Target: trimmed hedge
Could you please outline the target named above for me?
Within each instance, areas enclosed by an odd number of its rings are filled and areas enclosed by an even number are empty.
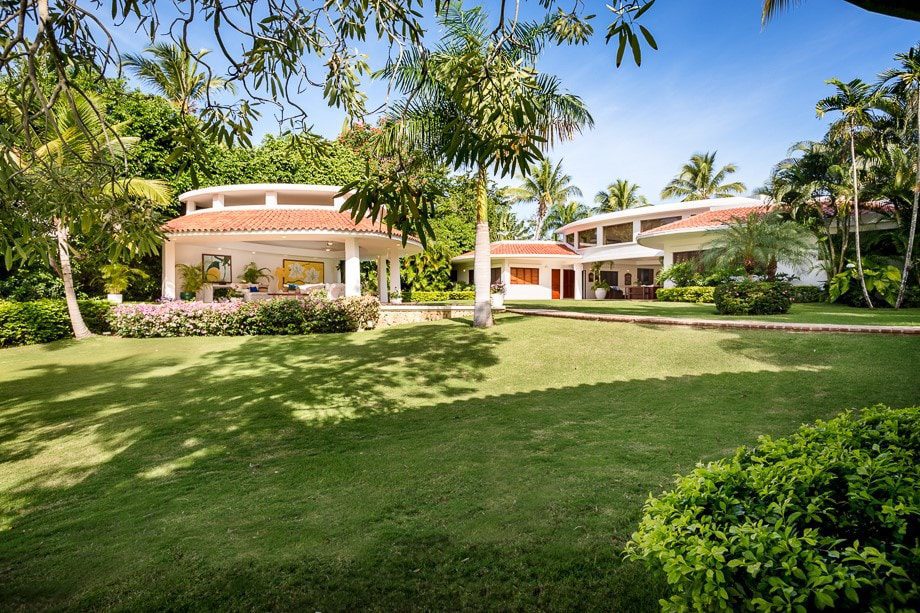
[[[847,610],[911,610],[920,603],[920,408],[894,409],[878,406],[858,413],[848,412],[834,419],[804,427],[788,438],[761,437],[755,448],[740,447],[732,458],[699,466],[688,475],[677,479],[674,489],[646,502],[642,521],[626,548],[627,558],[644,560],[664,573],[674,595],[660,602],[664,610],[809,610],[833,608]]]
[[[741,281],[739,282],[727,282],[716,287],[713,296],[717,311],[721,314],[734,315],[745,315],[754,314],[758,315],[787,313],[792,303],[792,286],[786,282],[776,281],[772,282],[760,281]]]
[[[470,301],[474,300],[474,290],[446,290],[444,291],[413,291],[401,293],[401,296],[404,302],[437,302],[466,300]]]
[[[822,288],[815,286],[791,286],[792,295],[791,297],[793,303],[812,303],[825,301],[826,293]]]
[[[175,301],[154,304],[146,303],[120,305],[114,309],[110,318],[112,331],[121,336],[139,338],[193,336],[281,335],[344,332],[373,328],[379,319],[379,301],[369,296],[343,298],[334,300],[308,295],[296,298],[280,298],[256,302],[230,302],[212,303]]]
[[[65,300],[46,299],[26,302],[0,301],[0,347],[44,343],[72,337],[72,329]],[[85,322],[91,331],[98,333],[109,331],[108,318],[112,305],[104,300],[79,300],[79,306]]]
[[[685,286],[681,287],[659,288],[656,293],[657,300],[665,302],[680,302],[703,303],[710,303],[714,302],[714,287],[702,286]]]

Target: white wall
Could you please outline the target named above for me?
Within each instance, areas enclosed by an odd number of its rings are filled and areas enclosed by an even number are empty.
[[[539,268],[539,285],[506,284],[505,299],[510,300],[550,300],[552,296],[552,268],[566,268],[560,263],[549,260],[509,260],[493,258],[491,268],[502,268],[507,261],[508,267]],[[456,265],[458,281],[467,282],[473,280],[468,276],[472,270],[472,263],[465,263]]]

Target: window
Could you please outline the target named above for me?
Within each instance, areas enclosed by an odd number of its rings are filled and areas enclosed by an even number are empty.
[[[595,246],[597,243],[597,228],[591,228],[591,229],[580,231],[578,234],[579,247],[586,247]]]
[[[608,283],[612,287],[619,287],[618,271],[600,271],[600,278]]]
[[[539,268],[523,268],[511,267],[511,284],[528,285],[539,285]]]
[[[654,269],[648,268],[637,268],[637,273],[638,285],[654,285]]]
[[[491,270],[490,284],[495,284],[501,282],[501,268],[497,267],[493,267]]]
[[[575,243],[575,233],[565,234],[565,243],[569,244],[570,245],[574,245]]]
[[[641,231],[643,232],[657,228],[661,226],[681,220],[681,216],[673,216],[671,217],[653,219],[648,219],[640,221]]]
[[[633,239],[633,224],[629,222],[604,227],[604,244],[614,244],[626,242],[631,242]]]
[[[673,255],[673,263],[676,264],[687,262],[699,262],[701,255],[701,251],[684,251],[682,252],[675,252]]]

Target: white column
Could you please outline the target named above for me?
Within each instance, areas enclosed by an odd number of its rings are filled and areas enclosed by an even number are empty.
[[[265,194],[265,206],[270,207],[278,207],[278,195],[276,191],[267,191]]]
[[[195,201],[191,200],[190,200],[186,202],[186,214],[193,212],[196,210],[196,205]]]
[[[387,271],[387,261],[384,256],[380,255],[377,258],[377,270],[378,292],[379,302],[384,303],[389,301],[388,296]]]
[[[361,296],[360,263],[359,247],[355,238],[345,238],[345,297]]]
[[[505,287],[506,294],[510,287],[511,281],[511,268],[509,260],[504,260],[502,264],[500,281]]]
[[[673,251],[665,250],[663,254],[662,263],[662,268],[666,268],[673,265]],[[674,287],[675,283],[670,280],[666,280],[663,287]]]
[[[224,194],[215,194],[212,198],[212,209],[220,209],[224,208]]]
[[[161,292],[163,298],[171,300],[177,298],[176,285],[176,267],[175,242],[168,239],[164,240],[162,255],[162,283]]]
[[[583,264],[575,264],[574,267],[575,276],[574,285],[574,300],[582,300],[583,298],[582,294],[583,274]]]
[[[603,225],[598,225],[596,229],[596,245],[601,247],[604,243],[604,234]]]
[[[398,294],[393,298],[393,302],[401,302],[401,297],[397,297],[401,293],[400,264],[399,255],[391,255],[389,258],[389,290],[390,294]]]
[[[631,241],[635,242],[637,236],[641,231],[641,220],[633,220],[633,233]]]

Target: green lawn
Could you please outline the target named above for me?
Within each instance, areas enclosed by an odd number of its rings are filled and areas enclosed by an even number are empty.
[[[0,608],[237,609],[554,609],[653,610],[665,590],[661,578],[619,556],[636,525],[644,498],[699,461],[718,458],[763,433],[786,434],[804,422],[877,401],[902,406],[920,402],[920,340],[906,336],[798,335],[586,322],[506,315],[492,331],[478,331],[456,321],[329,336],[139,340],[103,338],[0,351]]]
[[[727,316],[718,314],[712,304],[625,300],[554,300],[550,301],[507,301],[506,306],[524,308],[549,308],[590,313],[601,313],[713,319],[748,319],[808,323],[877,325],[920,325],[920,308],[900,309],[860,309],[837,304],[819,303],[794,304],[788,314],[763,316]]]

